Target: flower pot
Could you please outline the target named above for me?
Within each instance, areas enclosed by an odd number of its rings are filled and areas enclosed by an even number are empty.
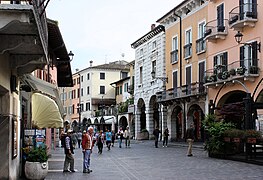
[[[226,142],[230,142],[230,137],[224,137],[224,141]]]
[[[26,161],[25,166],[25,174],[27,179],[36,180],[46,179],[44,178],[47,176],[48,172],[48,162],[41,163],[39,162],[32,162]]]
[[[247,138],[247,143],[254,144],[256,144],[257,140],[256,138]]]
[[[239,143],[240,142],[240,138],[234,138],[233,137],[232,142]]]

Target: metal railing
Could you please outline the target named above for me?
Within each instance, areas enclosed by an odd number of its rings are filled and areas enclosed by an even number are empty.
[[[228,20],[226,19],[222,20],[225,22],[222,24],[218,24],[218,19],[214,19],[216,20],[213,20],[209,22],[208,21],[206,25],[205,26],[205,35],[204,33],[205,37],[207,37],[212,36],[220,34],[223,35],[228,33],[228,26],[225,25],[228,24]]]
[[[203,82],[196,82],[186,85],[184,85],[181,87],[172,88],[164,91],[159,91],[161,92],[156,93],[158,101],[176,100],[177,99],[194,96],[201,95],[202,95],[206,94],[206,90]]]

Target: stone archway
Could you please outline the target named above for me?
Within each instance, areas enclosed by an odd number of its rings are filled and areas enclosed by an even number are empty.
[[[172,112],[171,119],[171,131],[170,129],[171,140],[175,140],[178,141],[182,140],[183,135],[182,135],[183,119],[183,111],[181,107],[180,106],[176,106],[173,110]]]
[[[137,130],[141,131],[142,129],[146,129],[146,116],[145,109],[146,111],[145,104],[144,100],[140,98],[138,101],[137,106],[137,113],[138,111],[140,115],[139,118],[139,123],[138,121],[139,125],[139,129]]]
[[[226,93],[222,96],[218,102],[216,108],[216,114],[219,118],[223,118],[226,122],[231,122],[235,124],[237,128],[242,129],[244,129],[244,119],[245,115],[244,106],[244,100],[242,100],[246,97],[246,93],[242,91],[238,90],[237,90]]]
[[[187,116],[187,127],[189,127],[192,122],[194,124],[195,134],[195,139],[199,141],[204,141],[205,139],[204,134],[204,130],[202,126],[202,121],[204,118],[204,113],[201,107],[197,104],[192,104],[194,105],[191,105],[188,111]]]
[[[122,128],[124,131],[128,125],[128,121],[126,117],[124,116],[122,116],[119,121],[119,127],[123,127]]]
[[[152,130],[156,127],[159,127],[160,129],[159,115],[158,106],[159,106],[157,102],[156,95],[155,95],[151,97],[149,105],[150,112],[152,112],[152,118],[150,116],[150,121],[152,120],[153,122],[152,128],[151,126],[150,126]],[[148,123],[151,124],[151,122]]]

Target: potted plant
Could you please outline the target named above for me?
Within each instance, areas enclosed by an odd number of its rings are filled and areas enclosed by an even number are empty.
[[[29,179],[37,179],[35,180],[41,179],[45,179],[46,175],[47,177],[48,169],[48,160],[47,147],[45,146],[38,146],[40,147],[35,147],[31,149],[27,148],[24,148],[24,151],[26,155],[25,172],[26,178]]]
[[[240,143],[240,142],[244,135],[244,131],[243,131],[239,129],[229,129],[224,132],[224,136],[230,138],[232,142],[236,143]]]
[[[256,66],[251,66],[249,69],[249,73],[252,74],[258,74],[258,67]]]
[[[236,75],[236,70],[234,69],[230,69],[229,72],[229,74],[233,76]]]
[[[230,75],[228,71],[224,71],[222,74],[222,78],[223,80],[227,79]]]
[[[242,67],[237,68],[236,70],[237,74],[241,75],[245,75],[244,74],[246,70],[246,68],[241,66]]]
[[[262,137],[261,133],[262,132],[258,131],[252,129],[250,130],[246,130],[244,136],[247,143],[255,144],[257,140],[258,139]]]

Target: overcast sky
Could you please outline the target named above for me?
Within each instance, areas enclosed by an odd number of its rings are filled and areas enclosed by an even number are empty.
[[[131,46],[132,43],[150,31],[151,24],[156,23],[157,20],[168,12],[181,2],[183,0],[51,0],[47,7],[47,17],[53,20],[57,20],[59,23],[59,27],[68,51],[72,50],[75,55],[72,64],[72,73],[75,73],[75,68],[83,69],[89,67],[89,61],[93,59],[93,65],[97,65],[119,60],[123,59],[129,62],[135,59],[135,53]],[[122,58],[122,54],[124,54],[124,58]]]

